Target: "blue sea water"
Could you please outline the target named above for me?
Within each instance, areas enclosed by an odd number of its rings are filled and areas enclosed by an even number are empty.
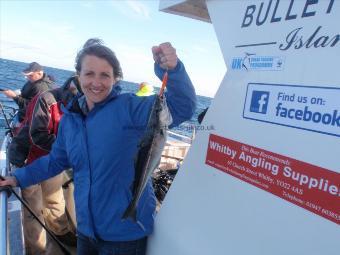
[[[0,58],[0,88],[16,90],[22,88],[26,81],[25,77],[22,75],[22,71],[27,67],[28,63],[21,62],[5,59]],[[205,108],[209,107],[211,102],[211,98],[203,96],[197,96],[197,108],[191,120],[184,123],[178,127],[173,129],[176,132],[185,135],[190,136],[192,132],[192,126],[198,126],[197,118],[198,114],[202,112]],[[49,75],[53,76],[55,80],[58,85],[62,85],[73,73],[72,71],[66,70],[50,67],[44,67],[44,71]],[[123,81],[122,86],[122,93],[135,93],[138,89],[138,84],[133,82]],[[0,101],[5,105],[17,107],[15,103],[0,93]]]

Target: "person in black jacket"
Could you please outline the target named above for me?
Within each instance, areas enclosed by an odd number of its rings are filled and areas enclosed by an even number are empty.
[[[20,166],[27,165],[39,158],[47,154],[51,149],[52,145],[56,138],[60,119],[63,113],[61,109],[61,105],[66,106],[81,89],[78,80],[77,76],[72,76],[67,80],[63,86],[43,92],[35,96],[26,107],[26,114],[23,121],[23,126],[18,132],[9,145],[8,152],[8,159],[13,165]],[[67,245],[76,246],[76,238],[73,227],[73,221],[70,225],[66,210],[66,200],[63,193],[62,185],[64,182],[64,174],[60,174],[40,183],[21,190],[22,196],[35,214],[54,234],[60,241]],[[50,237],[36,219],[33,218],[31,213],[24,208],[22,218],[26,252],[28,254],[37,255],[41,254],[48,255],[58,255],[62,254],[56,243]],[[27,150],[23,150],[24,144],[28,145]]]
[[[16,102],[19,108],[18,118],[21,123],[25,115],[26,108],[28,104],[34,96],[50,89],[54,88],[54,82],[50,78],[50,76],[46,75],[43,70],[42,66],[36,62],[31,62],[27,68],[23,70],[23,74],[25,75],[28,80],[24,85],[21,90],[21,94],[17,95],[14,91],[9,89],[2,91],[3,94],[12,99]]]

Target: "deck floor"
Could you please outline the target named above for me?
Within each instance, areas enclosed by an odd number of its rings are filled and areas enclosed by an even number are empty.
[[[22,231],[21,214],[21,205],[19,200],[12,194],[10,198],[9,197],[8,208],[8,226],[9,240],[9,244],[10,254],[16,254],[20,255],[25,254],[24,248],[24,244]],[[15,189],[16,193],[20,194],[20,190],[17,188]]]

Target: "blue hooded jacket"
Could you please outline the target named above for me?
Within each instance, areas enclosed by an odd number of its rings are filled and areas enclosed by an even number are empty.
[[[150,179],[138,204],[137,211],[137,222],[121,219],[123,213],[132,199],[132,192],[131,188],[134,178],[134,158],[138,150],[137,146],[144,133],[155,96],[143,97],[138,97],[133,94],[120,94],[119,82],[113,88],[109,96],[102,102],[95,104],[94,108],[85,116],[77,112],[73,112],[70,108],[66,109],[59,126],[58,135],[49,155],[42,157],[25,167],[16,170],[14,174],[21,189],[40,182],[58,174],[65,169],[72,167],[74,178],[74,193],[77,222],[77,231],[86,236],[93,238],[98,238],[108,241],[124,241],[135,240],[148,235],[152,232],[155,212],[155,198]],[[166,98],[173,120],[172,126],[178,125],[182,122],[190,119],[194,112],[196,104],[196,98],[195,91],[182,63],[178,61],[176,68],[168,71],[168,78]],[[155,64],[155,73],[161,79],[165,71]]]

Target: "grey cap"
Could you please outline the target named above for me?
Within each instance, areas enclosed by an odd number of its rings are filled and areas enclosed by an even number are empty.
[[[33,62],[31,63],[30,63],[28,67],[23,70],[23,74],[26,75],[28,75],[32,73],[32,72],[36,72],[41,71],[43,70],[42,66],[38,63],[37,62]]]

